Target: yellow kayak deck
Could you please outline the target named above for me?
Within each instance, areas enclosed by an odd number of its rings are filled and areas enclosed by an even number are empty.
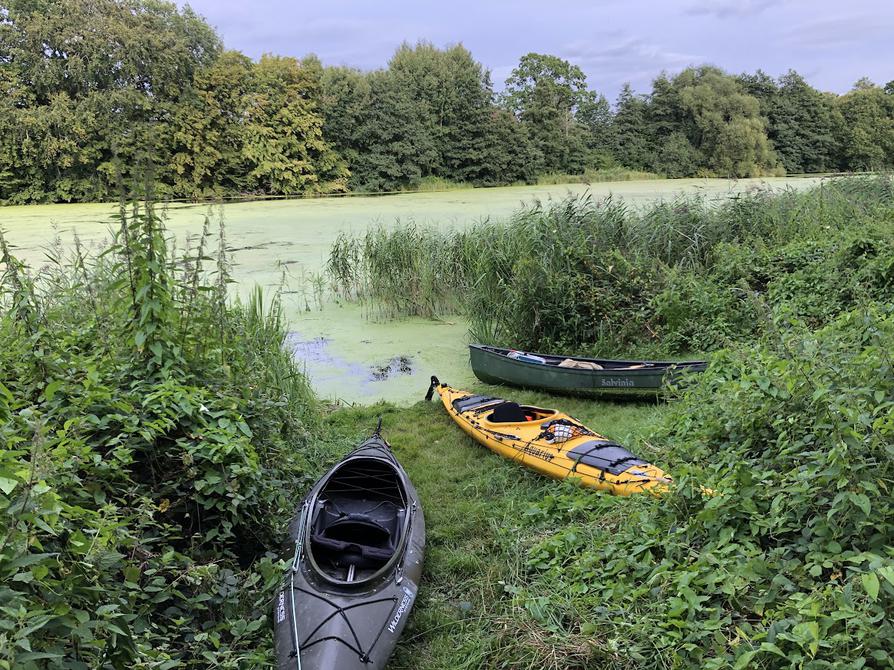
[[[656,494],[667,489],[672,480],[660,468],[636,457],[622,446],[587,428],[569,416],[556,410],[525,406],[499,398],[468,393],[433,380],[433,389],[438,393],[447,412],[462,429],[474,439],[495,452],[540,473],[556,479],[572,479],[585,486],[624,496],[645,492]]]

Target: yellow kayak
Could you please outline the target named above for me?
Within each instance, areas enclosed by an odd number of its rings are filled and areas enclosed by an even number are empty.
[[[656,494],[667,489],[672,480],[660,468],[636,457],[624,447],[589,429],[571,417],[556,410],[521,405],[499,398],[469,393],[441,383],[432,376],[432,386],[427,397],[431,398],[434,391],[438,393],[447,412],[460,427],[474,439],[498,454],[522,464],[542,474],[558,479],[570,478],[585,486],[624,496],[645,492]]]

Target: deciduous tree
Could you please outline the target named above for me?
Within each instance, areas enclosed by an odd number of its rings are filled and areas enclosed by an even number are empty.
[[[532,140],[542,156],[542,171],[578,173],[583,172],[587,162],[587,136],[585,127],[576,118],[581,106],[593,100],[593,95],[587,88],[585,75],[580,68],[556,56],[533,53],[529,53],[522,58],[507,80],[502,103],[527,126]]]

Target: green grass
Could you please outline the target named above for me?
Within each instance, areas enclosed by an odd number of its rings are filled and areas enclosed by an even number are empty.
[[[429,176],[421,179],[409,186],[406,190],[410,192],[417,192],[421,193],[428,192],[453,191],[473,188],[472,184],[454,181],[440,177]]]
[[[663,180],[667,177],[651,172],[632,170],[625,168],[616,167],[612,168],[588,169],[582,174],[549,173],[537,176],[537,185],[569,184],[576,183],[588,184],[597,183],[654,180]]]
[[[556,633],[530,614],[513,596],[514,590],[528,588],[524,567],[528,548],[541,539],[543,523],[531,524],[531,506],[560,491],[570,491],[584,502],[608,497],[604,493],[577,490],[573,485],[546,479],[485,449],[460,430],[437,399],[430,403],[420,402],[406,409],[387,404],[338,410],[330,415],[324,427],[341,453],[370,433],[378,416],[383,416],[383,432],[421,495],[428,533],[423,581],[411,621],[389,666],[391,670],[452,670],[458,668],[584,668],[594,652],[587,635]],[[587,424],[630,446],[635,452],[661,462],[660,455],[640,440],[666,408],[662,405],[597,402],[501,389],[503,393],[521,402],[561,407]],[[494,393],[494,388],[481,385],[472,390]]]

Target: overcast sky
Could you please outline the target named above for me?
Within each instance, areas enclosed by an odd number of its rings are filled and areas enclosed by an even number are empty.
[[[489,69],[498,90],[521,56],[531,51],[558,55],[582,67],[590,87],[613,100],[624,82],[630,82],[638,92],[648,92],[652,79],[663,70],[674,73],[692,64],[712,63],[734,73],[761,69],[775,76],[795,68],[820,90],[847,92],[858,78],[866,76],[881,85],[894,79],[894,0],[507,0],[197,0],[188,3],[218,29],[226,45],[256,58],[263,53],[300,56],[315,52],[326,65],[350,65],[369,70],[384,66],[397,46],[404,41],[428,40],[440,46],[461,42]]]

